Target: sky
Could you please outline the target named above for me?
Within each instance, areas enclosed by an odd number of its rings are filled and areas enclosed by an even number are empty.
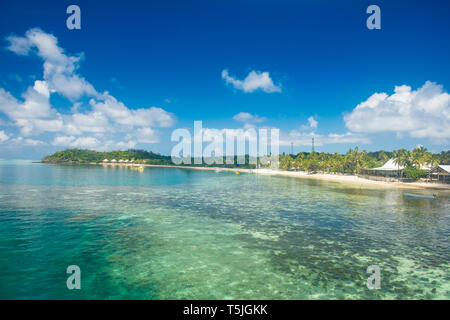
[[[315,138],[316,151],[344,153],[355,146],[368,151],[410,149],[422,144],[434,153],[449,149],[450,125],[450,25],[448,1],[282,1],[254,0],[238,1],[195,0],[171,1],[12,1],[0,0],[0,159],[39,159],[58,150],[75,147],[102,150],[137,148],[168,154],[177,142],[171,141],[171,133],[178,128],[193,130],[194,121],[201,121],[204,129],[280,128],[280,152],[290,152],[292,142],[295,152],[311,150],[311,137]],[[81,9],[81,29],[68,29],[66,8],[74,3]],[[365,10],[372,4],[378,5],[381,12],[381,29],[367,29],[366,22],[370,15]]]

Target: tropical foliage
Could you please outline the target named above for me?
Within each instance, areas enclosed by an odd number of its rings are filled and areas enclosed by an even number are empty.
[[[372,168],[381,166],[392,157],[399,168],[399,175],[402,176],[409,172],[408,175],[417,175],[417,172],[407,168],[412,167],[420,169],[421,166],[425,165],[450,164],[450,151],[444,151],[439,154],[429,153],[425,147],[418,147],[411,151],[402,149],[391,152],[384,151],[368,152],[356,148],[348,150],[346,154],[333,153],[301,152],[297,154],[280,155],[280,169],[292,171],[322,172],[329,173],[359,174],[365,168]],[[113,160],[132,160],[136,163],[140,163],[166,165],[173,165],[171,157],[162,155],[149,151],[132,149],[125,151],[100,152],[83,149],[69,149],[57,152],[44,158],[42,162],[53,163],[101,163],[104,159]],[[250,163],[250,157],[246,155],[244,164],[237,165],[237,157],[234,158],[234,164],[227,164],[224,157],[223,164],[213,163],[207,164],[204,160],[199,164],[194,164],[194,159],[191,159],[191,166],[199,166],[239,168],[255,168],[256,166]],[[262,167],[270,165],[265,165],[261,164]],[[406,169],[400,170],[401,167]]]
[[[100,152],[84,149],[68,149],[66,150],[57,152],[52,155],[46,156],[42,161],[46,163],[73,164],[79,164],[100,163],[106,159],[109,161],[114,160],[133,160],[133,163],[140,164],[169,165],[174,165],[170,156],[161,155],[150,151],[130,149],[131,150],[123,151]],[[256,168],[256,165],[252,164],[248,155],[245,155],[242,164],[238,164],[238,157],[234,156],[234,164],[227,164],[225,156],[223,159],[222,164],[212,161],[206,162],[204,158],[200,163],[193,158],[191,158],[191,164],[187,163],[182,163],[183,166],[195,166],[218,167],[241,168]]]
[[[416,180],[422,177],[426,176],[426,171],[416,167],[412,166],[409,166],[404,169],[404,171],[405,177],[409,179]]]
[[[170,157],[143,150],[138,150],[132,149],[125,151],[100,152],[84,149],[68,149],[66,150],[57,152],[50,156],[46,156],[43,160],[43,162],[52,163],[101,163],[104,159],[113,160],[132,160],[136,163],[163,164],[172,164]]]
[[[334,173],[346,173],[350,174],[359,173],[362,168],[375,167],[383,163],[384,159],[389,157],[383,152],[379,152],[371,154],[364,151],[359,151],[358,146],[354,149],[349,149],[345,155],[335,153],[333,154],[321,152],[322,153],[310,152],[312,153],[301,152],[296,155],[284,155],[280,157],[280,169],[285,170]]]
[[[322,153],[310,152],[312,153],[301,152],[295,155],[290,154],[280,156],[280,169],[284,170],[333,173],[358,174],[365,168],[373,168],[381,166],[392,157],[396,165],[407,168],[411,167],[420,169],[421,166],[434,166],[438,164],[450,164],[450,151],[444,151],[439,154],[433,154],[429,152],[423,147],[418,147],[411,151],[402,149],[391,152],[383,151],[372,152],[360,151],[358,147],[354,149],[349,149],[346,154],[331,153]],[[410,169],[408,175],[417,175],[417,172]],[[399,169],[399,174],[403,176],[404,171]]]

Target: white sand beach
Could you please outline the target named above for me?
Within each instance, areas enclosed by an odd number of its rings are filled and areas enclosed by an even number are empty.
[[[377,187],[415,189],[427,189],[446,190],[450,191],[450,185],[446,184],[419,182],[411,182],[407,183],[401,182],[391,182],[370,180],[354,175],[331,174],[323,173],[317,173],[313,174],[303,171],[290,171],[267,169],[251,169],[231,168],[209,167],[178,166],[168,165],[136,164],[112,163],[100,163],[100,165],[117,166],[130,166],[137,167],[135,166],[148,167],[162,167],[183,169],[217,171],[242,172],[265,175],[273,175],[284,176],[307,179],[314,179],[326,181],[331,181],[341,183],[355,184],[361,187]]]
[[[306,172],[302,171],[289,171],[265,169],[260,169],[256,170],[252,170],[259,174],[277,175],[294,177],[299,178],[316,179],[321,180],[338,182],[345,183],[358,184],[361,186],[369,186],[392,187],[402,188],[423,189],[429,189],[450,190],[450,185],[444,184],[420,182],[412,182],[408,183],[398,182],[391,182],[370,180],[354,175],[330,174],[322,173],[310,174]]]

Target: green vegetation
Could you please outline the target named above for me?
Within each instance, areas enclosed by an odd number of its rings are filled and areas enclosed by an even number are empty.
[[[132,160],[136,163],[156,164],[163,165],[168,165],[172,164],[170,157],[142,150],[136,150],[132,149],[125,151],[100,152],[84,149],[68,149],[66,150],[57,152],[52,155],[46,157],[41,161],[48,163],[61,163],[72,164],[95,163],[101,163],[104,159],[113,160]]]
[[[409,179],[417,180],[422,177],[425,177],[426,175],[426,171],[419,168],[417,168],[413,166],[409,166],[404,169],[404,171],[405,177]]]
[[[433,154],[429,152],[423,146],[410,151],[402,149],[391,152],[383,151],[372,152],[360,151],[357,146],[355,149],[349,149],[345,155],[336,153],[332,154],[311,152],[312,153],[301,152],[295,155],[290,154],[280,156],[280,169],[284,170],[332,173],[357,174],[364,168],[373,168],[381,166],[390,158],[394,158],[394,162],[399,166],[418,168],[424,165],[450,164],[450,151],[444,151],[439,154]],[[409,174],[413,174],[411,169],[409,169]],[[403,176],[403,171],[400,175]]]
[[[118,160],[125,160],[132,161],[136,164],[172,165],[176,165],[172,161],[170,156],[161,155],[150,151],[130,149],[131,150],[123,151],[100,152],[84,149],[65,149],[67,150],[57,152],[52,155],[47,156],[41,161],[45,163],[74,164],[102,163],[104,159],[120,161]],[[226,164],[225,157],[223,159],[223,164],[216,164],[215,162],[211,164],[207,164],[203,160],[201,164],[194,164],[194,158],[190,159],[192,164],[180,164],[184,166],[201,167],[214,167],[237,168],[255,168],[255,164],[250,164],[249,156],[245,155],[245,164],[237,164],[237,156],[234,157],[234,164]]]
[[[439,164],[450,164],[450,151],[444,151],[439,154],[433,154],[427,151],[423,146],[410,151],[402,149],[391,152],[384,151],[368,152],[357,148],[348,150],[346,154],[333,153],[301,152],[295,155],[290,154],[286,155],[280,155],[280,169],[291,171],[323,172],[328,173],[358,174],[365,168],[372,168],[382,166],[388,159],[393,158],[396,164],[400,167],[405,167],[405,170],[399,170],[399,176],[407,175],[408,178],[417,179],[413,177],[421,176],[423,170],[417,171],[423,165],[429,164],[433,166]],[[100,152],[82,149],[68,149],[66,150],[57,152],[44,158],[42,162],[51,163],[82,164],[85,163],[101,163],[104,159],[113,160],[132,160],[136,163],[141,164],[172,165],[171,157],[162,155],[149,151],[132,149],[125,151]],[[250,164],[250,157],[245,155],[245,164],[237,165],[237,157],[235,156],[234,165],[225,164],[225,157],[222,164],[207,164],[203,160],[201,164],[195,164],[192,158],[192,165],[186,164],[182,166],[207,167],[250,168],[255,168],[255,164]]]
[[[386,152],[382,151],[374,153],[368,153],[364,150],[360,152],[357,146],[355,149],[349,149],[345,155],[336,153],[332,154],[321,152],[322,153],[310,152],[312,153],[301,152],[294,156],[292,155],[283,155],[280,159],[280,169],[285,170],[333,173],[341,173],[352,174],[359,173],[362,168],[372,168],[383,164],[390,157]]]

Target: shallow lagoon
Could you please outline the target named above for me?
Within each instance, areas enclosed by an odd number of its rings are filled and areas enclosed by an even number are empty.
[[[24,161],[0,161],[0,298],[63,299],[398,299],[450,299],[450,227],[449,192],[438,192],[437,200],[403,199],[403,190],[384,188],[380,189],[313,180],[251,174],[162,168],[147,168],[142,173],[122,167],[48,165]],[[81,267],[82,290],[66,289],[66,267],[73,264]],[[381,267],[381,290],[367,290],[367,267],[373,263]],[[433,191],[413,190],[417,193],[429,194]]]

